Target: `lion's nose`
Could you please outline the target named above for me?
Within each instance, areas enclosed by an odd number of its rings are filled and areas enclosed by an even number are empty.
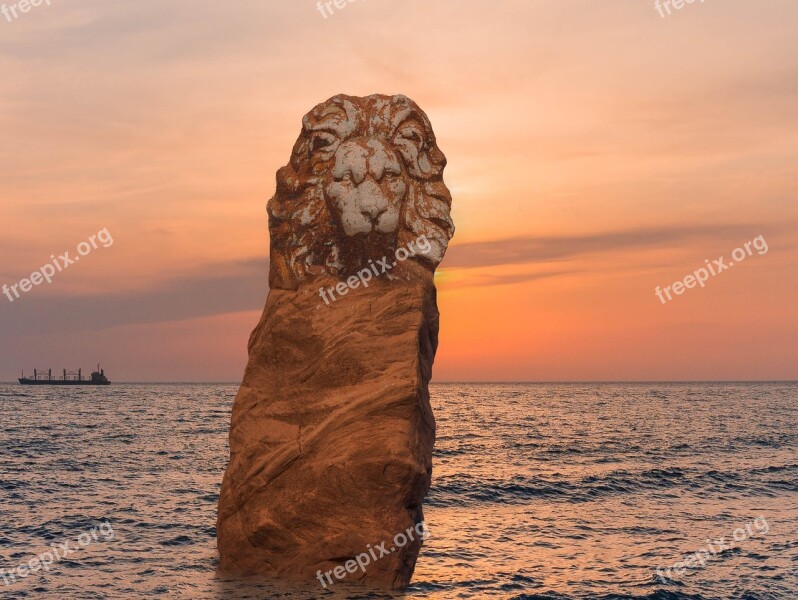
[[[376,206],[361,210],[361,214],[373,223],[377,223],[380,217],[387,210],[384,208],[378,208]]]
[[[387,200],[379,187],[371,179],[367,179],[358,189],[359,199],[359,208],[362,215],[373,223],[377,222],[382,214],[387,210],[388,206]]]

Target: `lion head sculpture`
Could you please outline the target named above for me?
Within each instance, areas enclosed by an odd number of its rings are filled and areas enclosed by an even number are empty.
[[[338,95],[319,105],[304,117],[302,130],[293,150],[290,163],[277,172],[277,192],[268,204],[271,241],[271,263],[270,284],[272,288],[294,289],[303,280],[322,275],[330,275],[341,278],[351,275],[370,261],[385,257],[423,238],[429,251],[417,254],[391,272],[393,277],[407,276],[418,264],[431,274],[442,259],[455,228],[450,217],[451,196],[442,178],[447,159],[438,148],[428,117],[413,101],[403,95],[356,97]]]

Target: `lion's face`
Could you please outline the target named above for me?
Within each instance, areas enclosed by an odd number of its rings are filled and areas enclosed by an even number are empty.
[[[325,194],[338,221],[347,236],[394,233],[398,231],[401,213],[407,191],[402,164],[396,152],[382,140],[371,138],[359,138],[342,143],[336,151],[331,179],[325,186]]]
[[[428,118],[413,101],[404,96],[370,96],[362,98],[340,95],[319,105],[304,117],[302,132],[294,147],[290,163],[278,171],[276,194],[269,203],[272,266],[270,280],[272,287],[293,287],[301,280],[323,274],[339,276],[354,272],[373,258],[389,254],[422,236],[430,241],[431,252],[411,258],[432,273],[442,258],[454,230],[450,215],[451,196],[442,179],[446,159],[438,148]],[[401,268],[393,272],[402,277]]]

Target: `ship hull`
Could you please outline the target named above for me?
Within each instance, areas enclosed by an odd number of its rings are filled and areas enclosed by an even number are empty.
[[[78,381],[72,380],[33,380],[25,378],[19,378],[18,380],[21,385],[45,385],[68,386],[95,386],[110,385],[111,381],[100,382],[85,380]]]

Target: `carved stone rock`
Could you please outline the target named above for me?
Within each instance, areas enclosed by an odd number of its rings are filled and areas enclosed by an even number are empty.
[[[421,545],[422,502],[430,486],[435,426],[427,389],[437,344],[438,316],[433,275],[455,230],[450,217],[451,196],[442,179],[446,159],[438,148],[428,117],[407,97],[377,95],[361,98],[339,95],[316,107],[306,116],[289,164],[277,172],[277,192],[268,204],[271,245],[270,292],[262,318],[250,338],[248,367],[233,407],[230,436],[230,462],[222,484],[217,525],[220,571],[228,574],[265,576],[286,580],[316,580],[325,587],[356,581],[378,588],[402,589],[409,583]],[[387,554],[371,552],[368,566],[344,570],[345,576],[325,575],[384,543]],[[398,533],[415,539],[397,545]]]

